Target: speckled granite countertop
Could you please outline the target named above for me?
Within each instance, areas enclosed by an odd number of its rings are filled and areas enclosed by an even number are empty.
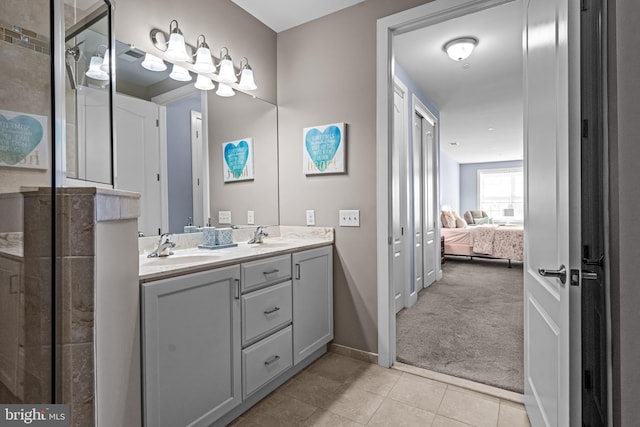
[[[213,249],[197,249],[202,233],[176,234],[172,240],[176,242],[176,247],[173,251],[174,255],[157,258],[148,258],[147,255],[153,248],[158,239],[154,237],[141,238],[139,244],[140,251],[139,260],[139,282],[146,282],[240,263],[273,256],[290,253],[313,248],[332,245],[334,241],[333,228],[311,227],[296,227],[274,226],[266,229],[269,234],[262,244],[250,244],[246,243],[251,236],[254,228],[245,228],[234,231],[234,242],[239,243],[236,247]]]
[[[7,233],[0,233],[0,256],[3,256],[21,261],[24,257],[23,242],[23,232],[9,232]]]

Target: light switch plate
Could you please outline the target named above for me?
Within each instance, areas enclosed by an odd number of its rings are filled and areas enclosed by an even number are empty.
[[[313,210],[307,210],[306,213],[306,225],[310,226],[315,225],[315,211]]]
[[[253,225],[255,224],[254,211],[252,210],[248,210],[247,213],[247,224],[249,225]]]
[[[360,225],[359,210],[339,210],[339,225],[343,227],[359,227]]]
[[[231,211],[219,211],[218,214],[218,223],[221,224],[231,224]]]

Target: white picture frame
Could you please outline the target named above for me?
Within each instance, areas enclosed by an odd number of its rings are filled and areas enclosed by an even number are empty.
[[[222,143],[223,180],[225,183],[250,180],[254,180],[253,138],[245,138],[237,140]]]
[[[48,117],[44,116],[4,110],[0,110],[0,166],[7,167],[35,169],[49,169]]]
[[[333,174],[346,173],[346,164],[345,160],[346,146],[345,123],[335,123],[304,128],[302,141],[303,149],[303,171],[305,175]]]

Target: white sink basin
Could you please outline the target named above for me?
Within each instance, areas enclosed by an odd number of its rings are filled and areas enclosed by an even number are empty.
[[[188,264],[204,263],[214,261],[220,258],[220,255],[214,254],[176,254],[164,257],[147,258],[142,261],[141,266],[168,266]]]

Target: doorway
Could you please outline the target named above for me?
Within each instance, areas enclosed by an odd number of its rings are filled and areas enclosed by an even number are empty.
[[[579,252],[579,243],[568,212],[580,206],[573,191],[579,183],[573,171],[580,170],[574,156],[580,127],[578,114],[579,96],[575,89],[578,82],[570,81],[569,75],[575,76],[579,70],[578,40],[579,7],[566,0],[545,1],[525,0],[524,56],[525,60],[525,123],[524,130],[525,152],[525,203],[525,235],[533,231],[537,237],[533,245],[530,241],[525,252],[525,402],[535,425],[569,425],[569,414],[579,414],[580,407],[569,401],[569,390],[580,390],[580,380],[571,369],[579,352],[574,339],[570,340],[570,326],[580,318],[573,317],[570,325],[569,301],[575,301],[576,291],[566,286],[565,274]],[[378,301],[379,365],[392,366],[396,358],[395,339],[395,317],[388,283],[393,274],[388,241],[389,229],[390,176],[388,150],[391,119],[389,97],[391,93],[389,65],[394,63],[390,37],[510,2],[503,0],[453,0],[449,2],[437,1],[381,19],[378,23],[378,180]],[[542,137],[548,145],[544,151],[535,150]],[[541,194],[554,201],[552,205],[539,203]],[[542,85],[541,75],[545,76],[546,85]],[[558,154],[548,158],[549,152]]]

